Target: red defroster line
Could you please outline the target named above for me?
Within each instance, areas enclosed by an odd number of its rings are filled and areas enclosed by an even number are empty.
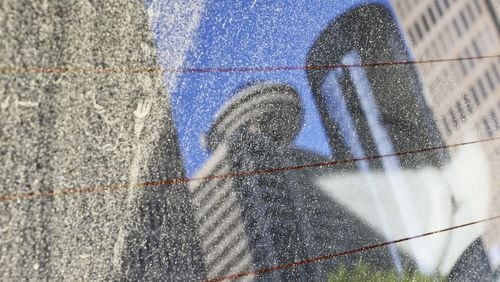
[[[244,72],[263,72],[286,71],[313,70],[320,70],[342,68],[360,67],[367,68],[417,64],[427,64],[449,62],[469,60],[474,60],[500,58],[500,54],[494,55],[456,58],[424,60],[402,61],[397,61],[373,63],[354,64],[348,65],[344,64],[309,66],[279,66],[257,67],[237,67],[197,68],[163,68],[154,66],[150,67],[68,67],[64,66],[44,67],[0,67],[0,74],[133,74],[156,73],[221,73]]]
[[[492,138],[484,139],[435,147],[422,148],[413,150],[397,152],[389,154],[369,156],[362,158],[357,158],[309,164],[294,166],[256,170],[252,171],[234,172],[225,174],[215,175],[211,175],[203,177],[187,178],[177,178],[151,182],[114,184],[85,188],[65,188],[60,190],[43,192],[36,192],[13,194],[0,195],[0,202],[27,199],[45,198],[50,197],[69,195],[93,193],[110,191],[134,189],[143,189],[147,187],[155,187],[163,185],[173,185],[182,183],[186,183],[194,181],[208,181],[217,179],[221,179],[269,174],[313,168],[327,167],[367,160],[374,160],[387,157],[400,156],[427,152],[468,145],[498,140],[500,137],[494,137]]]
[[[344,251],[335,253],[332,253],[291,263],[253,270],[251,271],[238,273],[226,276],[216,277],[205,281],[210,282],[228,280],[233,280],[241,277],[259,275],[271,272],[300,266],[306,264],[318,262],[331,259],[338,257],[351,255],[378,248],[390,245],[412,240],[454,230],[481,223],[493,220],[500,219],[500,215],[499,215],[463,224],[450,227],[443,229],[403,238],[391,241],[388,241],[371,245],[368,245],[354,249]]]

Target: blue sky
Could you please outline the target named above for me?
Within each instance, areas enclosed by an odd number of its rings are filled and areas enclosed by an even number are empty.
[[[199,27],[197,28],[193,47],[189,50],[183,68],[218,68],[284,66],[305,66],[307,53],[314,40],[329,23],[349,8],[364,3],[384,3],[388,1],[362,1],[358,0],[344,1],[286,1],[268,0],[246,1],[226,1],[215,0],[206,2]],[[200,142],[201,134],[207,131],[220,107],[243,85],[257,81],[272,81],[288,84],[299,91],[305,109],[305,121],[301,132],[295,142],[299,146],[326,155],[331,155],[320,119],[312,98],[305,72],[301,70],[293,71],[184,73],[178,75],[176,88],[171,94],[171,104],[186,171],[188,176],[192,176],[203,164],[209,155]],[[155,38],[165,38],[159,29],[155,31]],[[159,62],[163,67],[168,68],[170,62]],[[158,49],[159,54],[169,51]],[[158,21],[167,19],[158,16]],[[158,26],[158,22],[151,25]]]

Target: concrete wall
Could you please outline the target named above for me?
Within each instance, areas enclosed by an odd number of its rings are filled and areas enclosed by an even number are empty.
[[[119,278],[167,278],[192,279],[201,275],[201,266],[197,259],[197,248],[187,191],[183,185],[130,188],[132,184],[182,177],[179,155],[169,110],[165,82],[160,72],[131,72],[129,67],[157,67],[157,57],[143,1],[93,1],[5,0],[0,4],[0,142],[0,277],[6,280],[64,278],[69,280]],[[152,106],[141,109],[145,114],[142,127],[134,111],[146,101]],[[58,191],[87,188],[79,193],[60,195]]]

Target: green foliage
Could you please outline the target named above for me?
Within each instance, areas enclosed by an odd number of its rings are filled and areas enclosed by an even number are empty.
[[[445,281],[443,279],[436,277],[426,276],[421,274],[417,272],[411,272],[406,269],[400,277],[395,270],[391,270],[385,271],[375,270],[366,264],[359,264],[352,268],[349,269],[342,265],[333,272],[329,274],[328,281],[333,282],[361,281],[372,282],[392,281],[417,282]]]

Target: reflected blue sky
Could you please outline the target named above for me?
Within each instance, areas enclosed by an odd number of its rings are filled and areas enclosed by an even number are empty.
[[[184,68],[229,68],[279,66],[305,66],[307,53],[314,40],[328,24],[346,10],[363,3],[382,3],[387,5],[387,1],[362,1],[358,0],[344,1],[292,1],[258,0],[256,1],[207,1],[203,10],[201,21],[196,33],[194,43],[185,60]],[[311,94],[305,72],[301,70],[286,71],[185,73],[179,74],[176,88],[171,94],[172,109],[187,175],[192,176],[205,162],[209,154],[201,145],[201,135],[207,131],[220,107],[240,88],[249,83],[261,81],[273,81],[287,84],[297,89],[301,96],[305,112],[305,118],[303,128],[295,142],[300,147],[325,155],[332,155],[321,122]],[[161,29],[156,29],[154,38],[165,38]],[[166,68],[171,67],[168,62],[161,61],[161,65]],[[170,52],[159,48],[158,53]],[[167,20],[163,16],[156,20]],[[153,22],[151,26],[162,26]]]

